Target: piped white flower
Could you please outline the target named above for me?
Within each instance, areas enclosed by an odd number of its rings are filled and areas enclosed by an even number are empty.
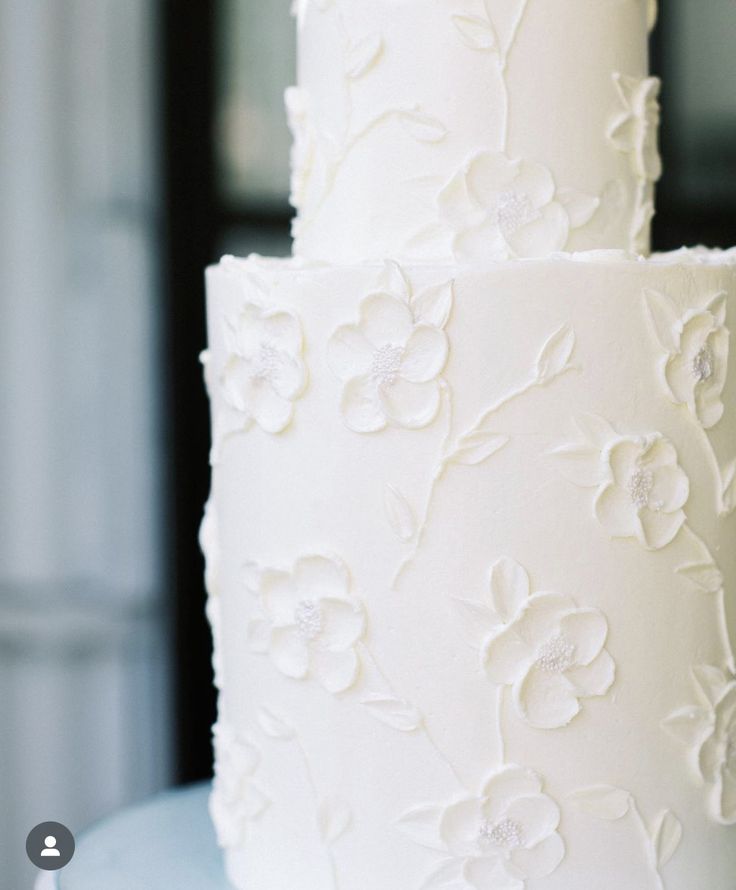
[[[419,842],[443,852],[446,857],[423,887],[464,886],[479,890],[523,890],[528,880],[547,877],[557,869],[565,854],[564,842],[558,832],[561,812],[554,800],[543,792],[543,780],[533,770],[510,764],[489,777],[477,796],[463,798],[445,807],[422,807],[404,814],[396,825]]]
[[[567,189],[557,190],[552,174],[544,165],[521,159],[511,159],[502,152],[485,151],[472,158],[450,181],[438,196],[440,215],[454,233],[453,250],[457,258],[462,261],[501,259],[512,257],[540,257],[565,248],[570,231],[587,223],[599,205],[598,199]]]
[[[685,405],[705,429],[710,429],[721,419],[724,409],[722,395],[726,382],[730,334],[726,324],[727,296],[723,292],[713,297],[703,309],[691,308],[680,316],[674,303],[667,294],[647,289],[644,294],[651,327],[665,354],[662,364],[663,380],[666,390],[675,403]]]
[[[318,555],[307,555],[298,559],[290,571],[248,566],[246,585],[259,597],[264,617],[250,623],[249,638],[254,649],[268,654],[276,668],[286,676],[299,680],[315,677],[330,693],[339,693],[351,687],[358,677],[360,664],[356,646],[365,633],[365,614],[362,604],[350,595],[350,577],[346,566],[339,559]]]
[[[597,488],[594,508],[596,517],[612,537],[635,538],[647,549],[658,550],[672,542],[686,521],[684,509],[689,497],[689,479],[679,465],[676,450],[670,441],[657,432],[639,436],[621,436],[602,418],[591,415],[580,415],[576,423],[585,440],[564,445],[551,452],[560,461],[566,475],[578,486]]]
[[[288,87],[285,92],[285,104],[289,126],[293,139],[291,153],[291,165],[290,202],[294,208],[298,209],[302,206],[307,193],[316,155],[316,143],[311,122],[311,104],[308,92],[301,87]]]
[[[736,680],[715,666],[702,665],[693,669],[693,674],[701,701],[700,705],[691,705],[674,712],[663,722],[663,726],[672,736],[688,745],[695,756],[700,777],[711,789],[710,808],[713,818],[725,825],[736,825]]]
[[[481,644],[481,661],[488,676],[495,684],[512,686],[514,704],[520,716],[536,728],[551,729],[567,725],[581,711],[580,699],[605,695],[615,680],[615,664],[605,646],[608,630],[606,618],[598,609],[579,607],[570,597],[550,592],[531,593],[528,575],[521,565],[505,558],[494,565],[490,580],[490,614],[496,616],[496,622]]]
[[[620,108],[612,118],[607,131],[608,138],[616,149],[629,154],[633,171],[639,178],[650,182],[658,180],[662,173],[662,165],[658,147],[658,132],[660,116],[658,97],[661,85],[660,80],[655,77],[639,78],[616,73],[613,76],[616,93],[619,100]]]
[[[244,843],[247,824],[258,818],[269,805],[269,801],[257,783],[255,775],[260,759],[258,749],[248,740],[238,736],[230,726],[220,721],[212,728],[215,753],[215,773],[209,805],[219,845],[224,848],[239,847]]]
[[[225,343],[227,355],[221,374],[223,399],[231,415],[226,419],[223,434],[235,429],[248,429],[254,422],[266,432],[275,433],[283,431],[289,424],[293,416],[294,404],[306,387],[307,371],[302,355],[303,342],[300,322],[294,314],[283,309],[269,308],[246,302],[234,318],[225,321]]]
[[[333,372],[344,384],[340,408],[346,425],[355,432],[366,433],[379,431],[390,425],[408,429],[419,429],[431,423],[437,415],[440,405],[440,377],[447,361],[449,350],[448,340],[443,328],[449,318],[452,302],[452,285],[448,283],[416,293],[401,269],[393,263],[393,274],[386,277],[381,289],[365,297],[360,304],[358,322],[338,327],[329,339],[327,358]]]

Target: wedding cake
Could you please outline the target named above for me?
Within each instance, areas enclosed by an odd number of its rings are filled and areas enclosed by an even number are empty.
[[[212,490],[202,529],[220,701],[211,810],[233,887],[249,890],[733,890],[736,879],[736,683],[729,627],[736,619],[736,362],[729,363],[729,326],[736,317],[736,253],[695,249],[648,257],[654,185],[661,172],[657,143],[659,81],[647,74],[647,38],[657,10],[649,0],[298,0],[299,82],[285,97],[293,133],[294,258],[225,258],[207,273],[209,347],[202,357],[212,408]]]

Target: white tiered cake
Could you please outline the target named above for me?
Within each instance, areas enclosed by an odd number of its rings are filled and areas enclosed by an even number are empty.
[[[294,135],[295,259],[227,258],[208,272],[209,351],[203,356],[213,416],[213,483],[202,531],[220,700],[212,812],[232,883],[242,890],[657,890],[733,890],[736,861],[736,684],[728,625],[736,606],[736,374],[728,369],[729,323],[736,315],[736,253],[695,250],[645,258],[657,176],[658,81],[647,76],[646,45],[654,4],[643,0],[301,0],[297,5],[300,46],[299,85],[286,94]]]

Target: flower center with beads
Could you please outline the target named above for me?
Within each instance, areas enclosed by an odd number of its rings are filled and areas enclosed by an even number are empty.
[[[693,359],[692,364],[692,374],[695,380],[701,383],[711,378],[714,372],[714,357],[712,351],[709,346],[705,346],[698,351]]]
[[[481,849],[487,850],[494,847],[499,847],[506,850],[514,849],[523,845],[524,837],[522,826],[517,822],[508,817],[500,821],[493,823],[486,819],[479,828],[478,842]]]
[[[651,470],[640,468],[634,472],[630,478],[628,485],[628,490],[632,501],[635,506],[640,509],[648,506],[654,485],[654,478]]]
[[[540,214],[534,207],[530,198],[524,193],[509,191],[501,194],[496,207],[496,218],[499,226],[504,234],[512,235],[524,226],[538,218]]]
[[[312,600],[302,600],[298,605],[296,609],[294,618],[298,633],[305,641],[312,641],[319,635],[323,627],[323,621],[322,610],[319,602]]]
[[[267,380],[272,376],[277,366],[277,350],[270,344],[266,343],[262,343],[256,355],[251,361],[251,371],[253,379],[262,380]]]
[[[374,352],[371,371],[371,378],[380,386],[391,386],[395,381],[399,371],[404,352],[404,348],[390,344],[385,344]]]
[[[565,635],[559,635],[550,639],[540,648],[536,662],[539,668],[548,674],[560,674],[574,665],[575,646]]]

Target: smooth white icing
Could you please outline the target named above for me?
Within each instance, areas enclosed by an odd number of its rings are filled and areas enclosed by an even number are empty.
[[[736,315],[736,253],[695,250],[643,259],[614,250],[472,266],[327,265],[230,257],[208,272],[209,351],[206,365],[213,410],[213,487],[204,534],[215,613],[221,693],[217,780],[212,807],[233,884],[242,890],[468,888],[731,890],[736,869],[736,687],[731,636],[735,616],[736,366],[729,359],[728,329]],[[244,340],[231,335],[246,312],[253,321]],[[241,402],[233,398],[233,364],[238,364]],[[273,424],[274,393],[288,403]],[[271,361],[255,361],[265,341]]]
[[[434,262],[455,257],[485,260],[499,256],[542,256],[553,250],[616,247],[646,252],[653,209],[652,184],[660,172],[656,143],[658,81],[647,77],[647,22],[652,13],[650,0],[440,0],[337,0],[330,2],[303,0],[297,4],[299,27],[298,85],[286,94],[294,138],[292,200],[300,210],[295,226],[295,254],[338,263],[385,258]]]

